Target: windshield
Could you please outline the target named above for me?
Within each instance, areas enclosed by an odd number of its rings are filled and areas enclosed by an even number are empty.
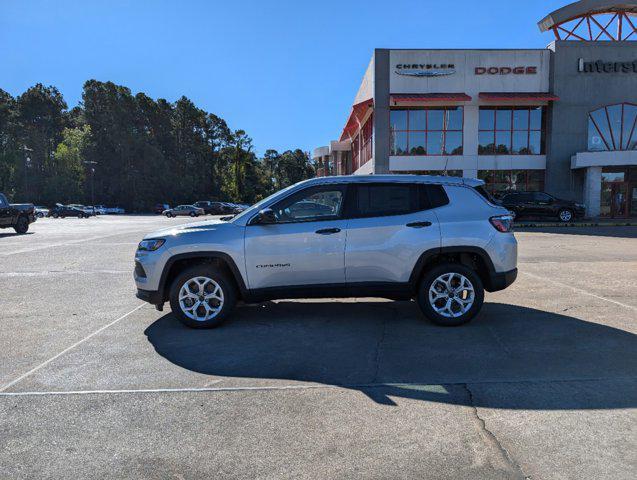
[[[249,208],[240,213],[233,217],[232,216],[232,221],[240,219],[244,217],[250,216],[259,211],[261,207],[280,195],[290,190],[296,186],[296,184],[290,186],[276,192],[253,205]]]

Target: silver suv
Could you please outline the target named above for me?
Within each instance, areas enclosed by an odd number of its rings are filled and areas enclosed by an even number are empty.
[[[159,231],[145,237],[139,245],[135,259],[135,277],[138,297],[162,309],[167,300],[178,318],[188,326],[199,328],[215,327],[228,317],[238,300],[249,303],[282,298],[379,297],[400,300],[415,299],[423,313],[436,324],[451,326],[469,322],[481,309],[485,290],[491,292],[507,288],[517,277],[517,243],[512,231],[513,216],[505,208],[495,205],[479,180],[445,177],[399,175],[375,176],[321,177],[302,182],[277,192],[228,221],[207,221]]]

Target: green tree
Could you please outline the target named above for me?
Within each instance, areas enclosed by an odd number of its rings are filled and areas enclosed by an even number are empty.
[[[28,149],[28,161],[17,163],[16,168],[17,176],[24,179],[24,184],[16,184],[17,194],[24,200],[40,202],[43,200],[42,193],[44,184],[52,178],[51,163],[53,153],[62,136],[62,132],[66,124],[65,112],[68,107],[59,91],[53,86],[46,87],[41,84],[36,84],[21,95],[16,99],[15,133],[17,150]]]
[[[0,190],[13,198],[15,191],[15,180],[14,176],[19,156],[15,139],[14,123],[15,121],[15,98],[0,88]]]
[[[81,127],[63,129],[62,141],[58,144],[49,168],[50,176],[47,182],[43,187],[42,195],[46,204],[58,203],[71,203],[83,197],[84,187],[84,181],[86,176],[84,163],[85,155],[91,140],[89,126],[85,125]]]

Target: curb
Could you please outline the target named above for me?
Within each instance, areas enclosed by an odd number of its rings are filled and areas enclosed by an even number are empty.
[[[589,227],[609,227],[632,226],[637,226],[637,221],[625,221],[623,222],[591,222],[569,223],[557,223],[559,222],[551,223],[514,223],[514,228],[547,228],[551,227],[558,228],[566,228]]]

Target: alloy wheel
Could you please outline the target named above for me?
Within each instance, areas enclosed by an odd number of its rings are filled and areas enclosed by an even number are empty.
[[[463,315],[470,310],[474,303],[475,297],[474,287],[468,278],[461,274],[452,272],[441,275],[432,282],[428,294],[429,302],[433,310],[440,315],[447,318],[457,318]]]
[[[224,304],[224,293],[219,284],[214,280],[210,278],[202,276],[197,276],[185,282],[180,289],[179,294],[179,305],[183,313],[189,318],[196,321],[202,322],[210,320],[216,317],[222,311]]]

